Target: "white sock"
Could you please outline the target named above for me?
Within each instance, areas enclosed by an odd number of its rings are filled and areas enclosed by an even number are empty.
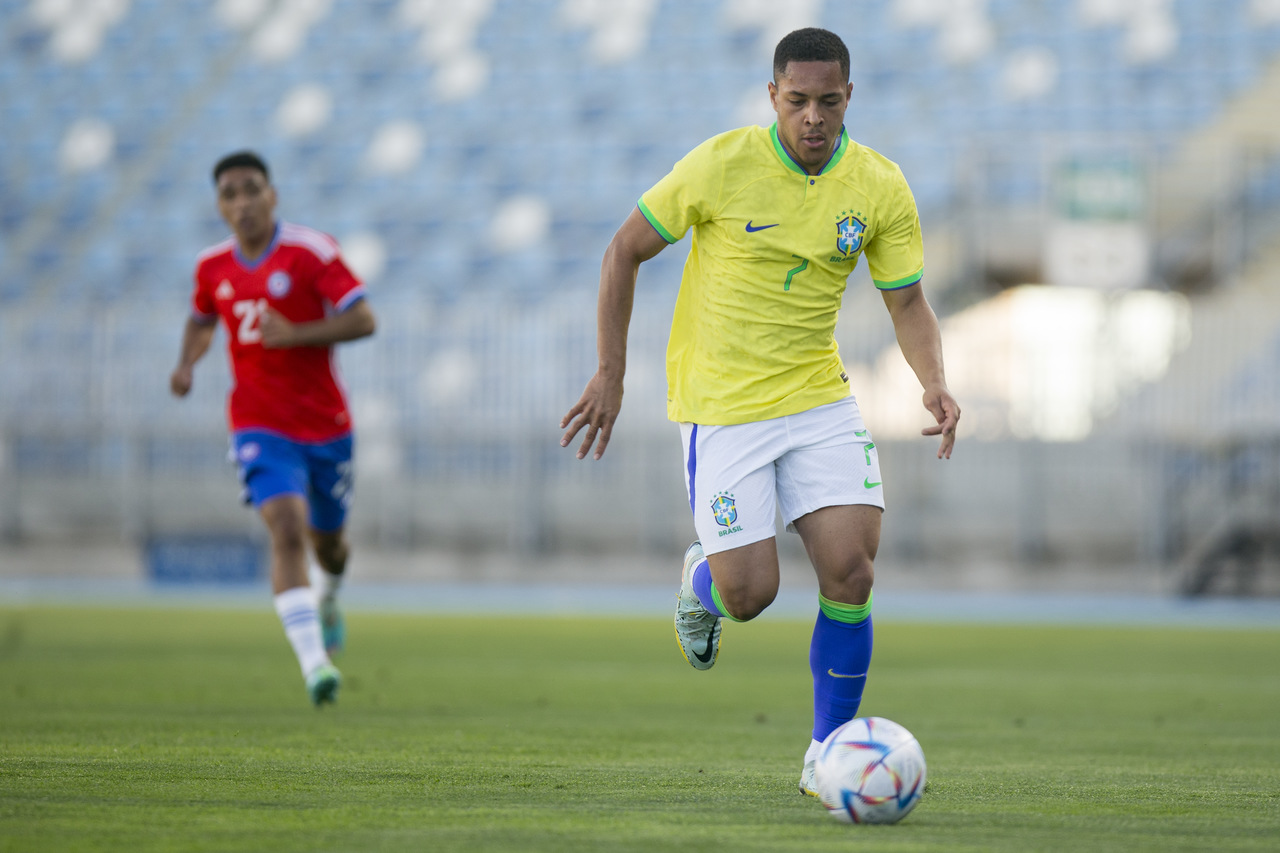
[[[308,675],[318,667],[330,662],[324,648],[316,603],[312,590],[308,587],[296,587],[277,594],[274,598],[275,607],[284,628],[286,635],[294,650],[304,676]]]
[[[331,600],[335,598],[344,576],[332,574],[313,562],[309,569],[309,577],[311,585],[314,590],[317,601]]]
[[[804,762],[806,764],[815,759],[821,746],[821,742],[815,739],[811,739],[811,743],[805,753]]]

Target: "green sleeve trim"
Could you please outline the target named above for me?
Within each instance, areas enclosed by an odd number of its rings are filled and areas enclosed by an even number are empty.
[[[819,593],[819,605],[822,612],[832,620],[852,624],[857,624],[865,621],[870,615],[872,606],[873,594],[869,594],[867,601],[861,605],[852,605],[832,601]]]
[[[921,280],[923,273],[922,269],[912,274],[896,280],[881,280],[873,278],[873,282],[876,288],[880,290],[888,290],[904,288],[916,284]]]
[[[711,586],[712,598],[717,609],[733,622],[742,622],[743,620],[733,616],[723,604],[720,595],[713,582]]]
[[[678,242],[678,238],[672,235],[666,230],[647,206],[641,198],[637,203],[637,207],[650,224],[668,244],[674,244]]]

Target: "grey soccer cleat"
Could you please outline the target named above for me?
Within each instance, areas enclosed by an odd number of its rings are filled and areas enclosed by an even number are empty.
[[[702,605],[692,587],[692,574],[695,567],[706,558],[700,542],[696,541],[687,549],[684,559],[681,587],[678,596],[674,624],[679,646],[684,657],[695,669],[708,670],[714,665],[718,653],[721,631],[721,618],[712,614]]]

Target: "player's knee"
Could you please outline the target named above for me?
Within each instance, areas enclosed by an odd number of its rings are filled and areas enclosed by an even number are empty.
[[[317,560],[328,570],[335,571],[341,568],[345,564],[348,552],[348,547],[345,539],[340,533],[332,534],[328,533],[314,536],[314,546]]]
[[[736,620],[749,621],[762,613],[775,599],[778,589],[777,585],[757,584],[721,591],[721,600],[730,615]]]
[[[871,593],[874,577],[873,563],[869,557],[853,558],[837,572],[830,574],[823,585],[822,594],[829,599],[842,603],[857,605],[865,603]]]
[[[307,542],[305,521],[287,513],[279,513],[271,518],[268,525],[273,547],[277,552],[298,552],[305,551]]]

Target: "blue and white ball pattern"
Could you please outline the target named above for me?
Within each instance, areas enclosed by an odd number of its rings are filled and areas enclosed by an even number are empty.
[[[865,717],[852,720],[837,728],[823,742],[815,765],[815,782],[820,799],[833,817],[848,823],[893,823],[905,817],[919,802],[926,784],[926,763],[922,749],[910,731],[895,722],[879,717]]]

